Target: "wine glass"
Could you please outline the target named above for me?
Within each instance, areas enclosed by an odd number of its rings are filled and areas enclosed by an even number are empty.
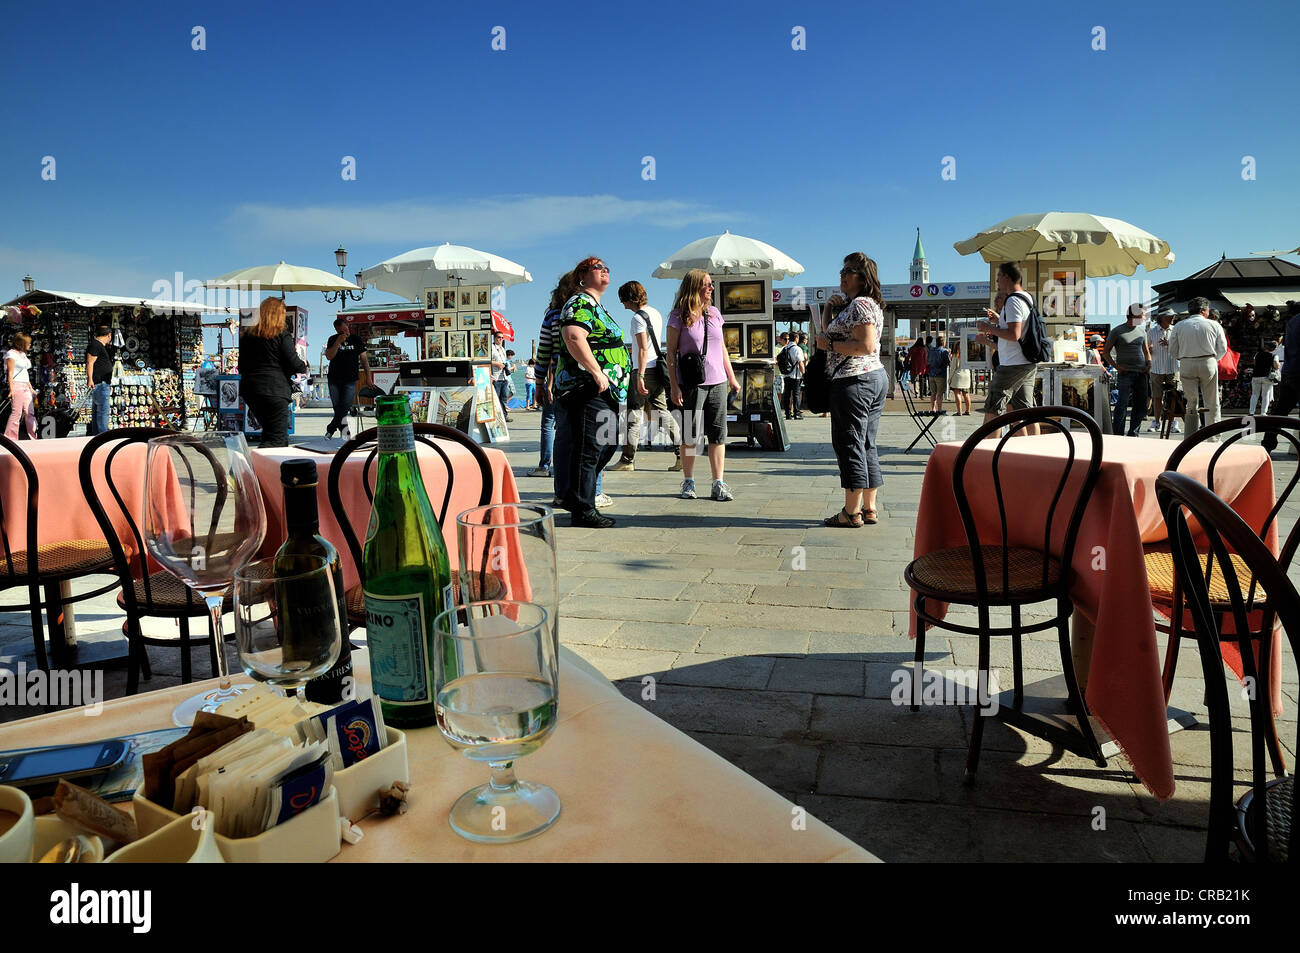
[[[332,570],[324,556],[296,555],[287,560],[268,558],[248,563],[235,572],[234,601],[236,643],[244,671],[255,679],[272,683],[286,697],[298,695],[309,680],[328,671],[339,657],[343,640],[337,595]]]
[[[469,759],[488,763],[492,772],[490,782],[461,794],[450,811],[449,825],[464,838],[481,843],[509,843],[535,836],[553,824],[561,812],[559,796],[546,785],[516,779],[512,762],[537,750],[555,729],[558,699],[558,667],[547,610],[534,603],[502,600],[472,603],[443,612],[434,619],[436,718],[443,737]]]
[[[242,433],[218,432],[205,434],[183,433],[150,439],[145,474],[144,536],[149,553],[162,567],[203,597],[216,639],[218,688],[188,698],[172,712],[176,725],[189,726],[198,710],[213,712],[223,702],[238,695],[243,688],[232,686],[224,648],[223,601],[232,586],[235,571],[252,557],[261,546],[266,530],[266,517],[259,486]]]
[[[529,602],[539,605],[547,611],[553,647],[558,651],[558,591],[554,517],[551,507],[514,502],[476,507],[462,512],[457,519],[457,532],[460,591],[459,602],[463,604],[504,599]]]

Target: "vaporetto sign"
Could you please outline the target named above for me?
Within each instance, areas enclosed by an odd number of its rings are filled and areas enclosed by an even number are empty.
[[[990,293],[990,283],[986,282],[941,282],[890,284],[882,286],[882,297],[885,302],[895,301],[956,300],[987,300]],[[797,308],[805,307],[810,302],[815,303],[825,301],[841,291],[838,286],[790,286],[773,289],[773,302]]]

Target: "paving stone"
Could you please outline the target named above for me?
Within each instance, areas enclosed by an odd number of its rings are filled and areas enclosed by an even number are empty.
[[[784,586],[788,580],[788,574],[782,572],[732,568],[724,564],[716,563],[706,580],[711,584],[726,584]]]
[[[878,610],[906,610],[910,607],[909,593],[899,589],[868,587],[869,588],[836,590],[830,594],[829,608],[859,610],[857,609]]]
[[[562,645],[580,644],[591,645],[602,645],[620,624],[619,620],[575,618],[561,612],[559,620],[560,641]]]
[[[829,748],[825,753],[818,773],[816,790],[818,794],[919,801],[932,803],[939,800],[939,780],[935,752],[927,748],[900,748],[885,746],[840,744]]]
[[[666,563],[649,567],[632,568],[628,563],[622,561],[586,562],[569,567],[564,570],[566,574],[582,579],[604,578],[611,579],[634,579],[691,582],[699,579],[699,573],[670,555]],[[596,554],[587,554],[592,558]]]
[[[749,599],[750,603],[764,605],[799,606],[825,608],[831,592],[828,588],[779,586],[757,586]]]
[[[593,665],[608,679],[615,682],[624,679],[638,679],[645,675],[653,675],[657,677],[670,669],[677,656],[676,652],[654,652],[623,648],[580,645],[571,645],[570,649]]]
[[[777,658],[767,688],[776,691],[804,691],[816,694],[862,696],[864,687],[863,664],[849,661],[803,658]]]
[[[834,573],[804,571],[790,571],[788,585],[796,587],[825,587],[833,589],[851,589],[860,588],[871,585],[871,581],[866,574],[835,572]]]
[[[853,611],[785,606],[770,606],[757,613],[752,607],[723,604],[703,604],[693,621],[700,624],[717,625],[746,625],[758,628],[806,629],[811,632],[873,632],[885,627],[892,627],[892,621],[886,613],[867,610]]]
[[[816,782],[819,754],[818,749],[797,743],[767,738],[700,732],[690,732],[691,737],[766,785],[780,792],[805,793],[812,791]]]
[[[847,658],[872,662],[911,662],[914,657],[914,643],[893,633],[891,627],[879,630],[856,633],[811,633],[808,651],[809,656]],[[940,642],[931,647],[927,644],[927,658],[943,659],[949,657]]]
[[[730,584],[716,584],[695,582],[688,584],[678,595],[678,600],[702,603],[731,602],[736,603],[747,603],[755,587],[750,585]]]
[[[886,863],[973,862],[981,860],[976,820],[977,812],[971,809],[936,804],[815,795],[806,795],[798,798],[796,803]]]
[[[584,596],[580,591],[561,601],[560,612],[565,615],[588,618],[610,618],[664,622],[687,622],[699,607],[694,603],[651,599],[631,598],[612,599],[600,596]]]
[[[621,683],[619,687],[627,697],[680,730],[721,733],[793,740],[806,733],[812,696],[801,693],[757,692],[666,684],[659,684],[654,701],[641,701],[640,684]]]
[[[684,653],[679,655],[672,671],[663,674],[663,681],[674,684],[737,689],[760,690],[767,687],[776,659],[768,656],[726,655],[714,655],[699,653]]]
[[[826,696],[818,696],[814,701],[811,728],[812,735],[826,741],[855,744],[879,744],[906,747],[963,747],[966,742],[965,730],[959,713],[953,709],[925,708],[913,714],[907,706],[895,706],[890,700]]]
[[[1145,863],[1151,860],[1139,833],[1143,825],[1109,817],[1104,830],[1094,830],[1091,815],[1071,817],[1053,814],[1007,811],[979,811],[974,818],[975,833],[980,843],[980,853],[985,863],[1023,863],[1028,856],[1064,863],[1117,862]],[[1049,855],[1037,844],[1050,844]]]
[[[778,655],[783,654],[804,655],[808,652],[809,634],[805,631],[710,625],[698,648],[700,652],[712,654],[747,655]]]
[[[703,627],[678,623],[628,621],[619,626],[605,644],[612,646],[656,651],[692,652],[706,631]]]

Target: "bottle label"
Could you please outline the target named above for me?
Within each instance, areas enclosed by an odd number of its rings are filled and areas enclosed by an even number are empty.
[[[382,453],[405,452],[414,450],[415,446],[413,425],[409,424],[386,426],[379,426],[377,438],[378,452]]]
[[[395,705],[417,705],[430,703],[432,698],[425,639],[425,608],[422,594],[380,596],[365,592],[365,602],[367,638],[370,654],[372,683],[376,694],[385,702]]]

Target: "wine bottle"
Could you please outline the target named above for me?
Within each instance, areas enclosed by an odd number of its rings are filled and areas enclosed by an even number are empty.
[[[307,700],[333,706],[354,697],[351,646],[347,638],[348,631],[346,598],[340,559],[336,548],[319,533],[317,494],[318,475],[315,461],[308,459],[294,459],[282,462],[281,469],[287,538],[277,552],[275,567],[277,572],[292,573],[303,568],[297,557],[306,556],[324,557],[330,567],[337,595],[340,624],[343,636],[339,657],[330,671],[310,680],[303,690]]]
[[[434,724],[436,703],[434,687],[434,617],[454,604],[448,552],[427,496],[417,460],[408,398],[403,394],[376,397],[378,433],[378,474],[363,556],[366,624],[373,688],[380,701],[385,721],[398,727]]]

